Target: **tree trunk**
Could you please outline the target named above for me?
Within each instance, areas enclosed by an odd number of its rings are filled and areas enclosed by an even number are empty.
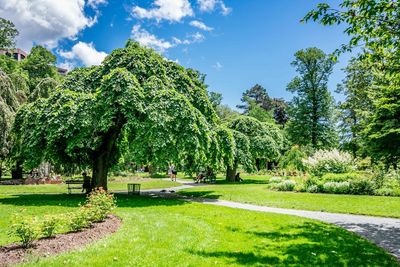
[[[231,182],[235,182],[235,178],[238,165],[236,162],[232,165],[234,166],[227,166],[226,176],[226,180]]]
[[[11,172],[12,179],[23,179],[23,173],[22,162],[19,160],[18,159],[15,163],[15,165]]]
[[[118,116],[115,125],[109,129],[107,133],[104,134],[103,138],[103,142],[93,155],[93,166],[92,188],[102,187],[105,190],[107,190],[107,180],[108,172],[111,162],[112,158],[114,155],[116,142],[121,131],[122,127],[124,123],[124,120],[122,116]]]
[[[2,178],[2,161],[0,161],[0,181]]]
[[[108,164],[109,164],[108,159],[109,155],[105,152],[101,153],[99,153],[97,157],[93,160],[93,171],[92,184],[92,188],[102,187],[105,190],[107,190],[107,184]]]

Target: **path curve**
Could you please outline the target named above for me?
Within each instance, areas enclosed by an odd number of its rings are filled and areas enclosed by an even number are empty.
[[[313,219],[329,223],[334,224],[350,231],[358,234],[369,240],[388,251],[400,260],[400,219],[350,214],[313,211],[289,209],[279,208],[249,204],[217,199],[195,198],[184,198],[184,200],[206,204],[263,212],[268,212],[291,215]],[[204,184],[195,184],[195,183],[183,180],[176,180],[183,185],[165,189],[157,189],[143,190],[142,192],[145,194],[161,193],[168,194],[184,189],[191,188],[197,186],[204,186]]]

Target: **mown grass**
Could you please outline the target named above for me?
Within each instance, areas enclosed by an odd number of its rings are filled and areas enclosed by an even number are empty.
[[[47,184],[45,185],[0,185],[0,194],[8,194],[31,193],[67,193],[67,184]],[[143,190],[147,189],[164,188],[172,187],[180,185],[179,183],[158,179],[133,179],[124,178],[124,179],[119,178],[114,181],[110,181],[108,184],[109,190],[114,191],[127,191],[127,183],[140,183]],[[72,191],[79,194],[80,190],[76,190],[76,189]]]
[[[219,179],[217,184],[192,188],[179,191],[179,194],[190,196],[229,200],[239,202],[266,206],[306,210],[368,215],[400,218],[400,197],[396,197],[349,195],[323,194],[308,193],[286,192],[273,191],[268,189],[266,184],[269,177],[265,176],[248,175],[243,177],[244,183],[228,183],[221,179]]]
[[[48,258],[39,258],[31,257],[26,266],[214,266],[374,266],[398,266],[396,260],[381,249],[361,238],[340,228],[311,220],[292,216],[256,212],[184,202],[178,200],[156,199],[118,195],[118,208],[114,212],[123,219],[123,226],[118,232],[82,249]],[[2,245],[15,241],[6,235],[11,213],[24,207],[26,213],[39,215],[69,211],[76,208],[78,203],[85,199],[80,195],[28,195],[0,196],[0,244]]]

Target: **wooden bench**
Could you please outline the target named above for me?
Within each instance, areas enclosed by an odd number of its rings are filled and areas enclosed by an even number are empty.
[[[140,190],[141,184],[133,183],[129,183],[127,184],[128,188],[128,195],[132,195],[135,194],[140,195]]]
[[[214,175],[210,175],[212,176],[207,176],[204,178],[204,182],[207,183],[214,183],[212,184],[216,183],[216,176]]]
[[[71,194],[72,190],[77,189],[83,190],[81,189],[83,189],[83,185],[84,181],[82,180],[68,180],[64,182],[66,183],[68,187],[67,190],[68,188],[68,193]],[[80,185],[81,186],[76,186],[76,185]]]

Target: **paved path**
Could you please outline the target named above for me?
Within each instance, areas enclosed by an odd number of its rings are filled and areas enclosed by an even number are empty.
[[[216,199],[192,198],[187,198],[184,200],[213,205],[263,212],[270,212],[297,216],[309,218],[337,225],[362,236],[366,238],[390,252],[400,260],[400,219],[358,215],[312,211],[288,209],[278,208],[248,204]],[[161,193],[170,194],[171,191],[175,192],[176,191],[189,188],[196,186],[202,186],[205,184],[196,184],[183,180],[177,180],[184,185],[165,189],[159,189],[143,190],[144,194]]]

